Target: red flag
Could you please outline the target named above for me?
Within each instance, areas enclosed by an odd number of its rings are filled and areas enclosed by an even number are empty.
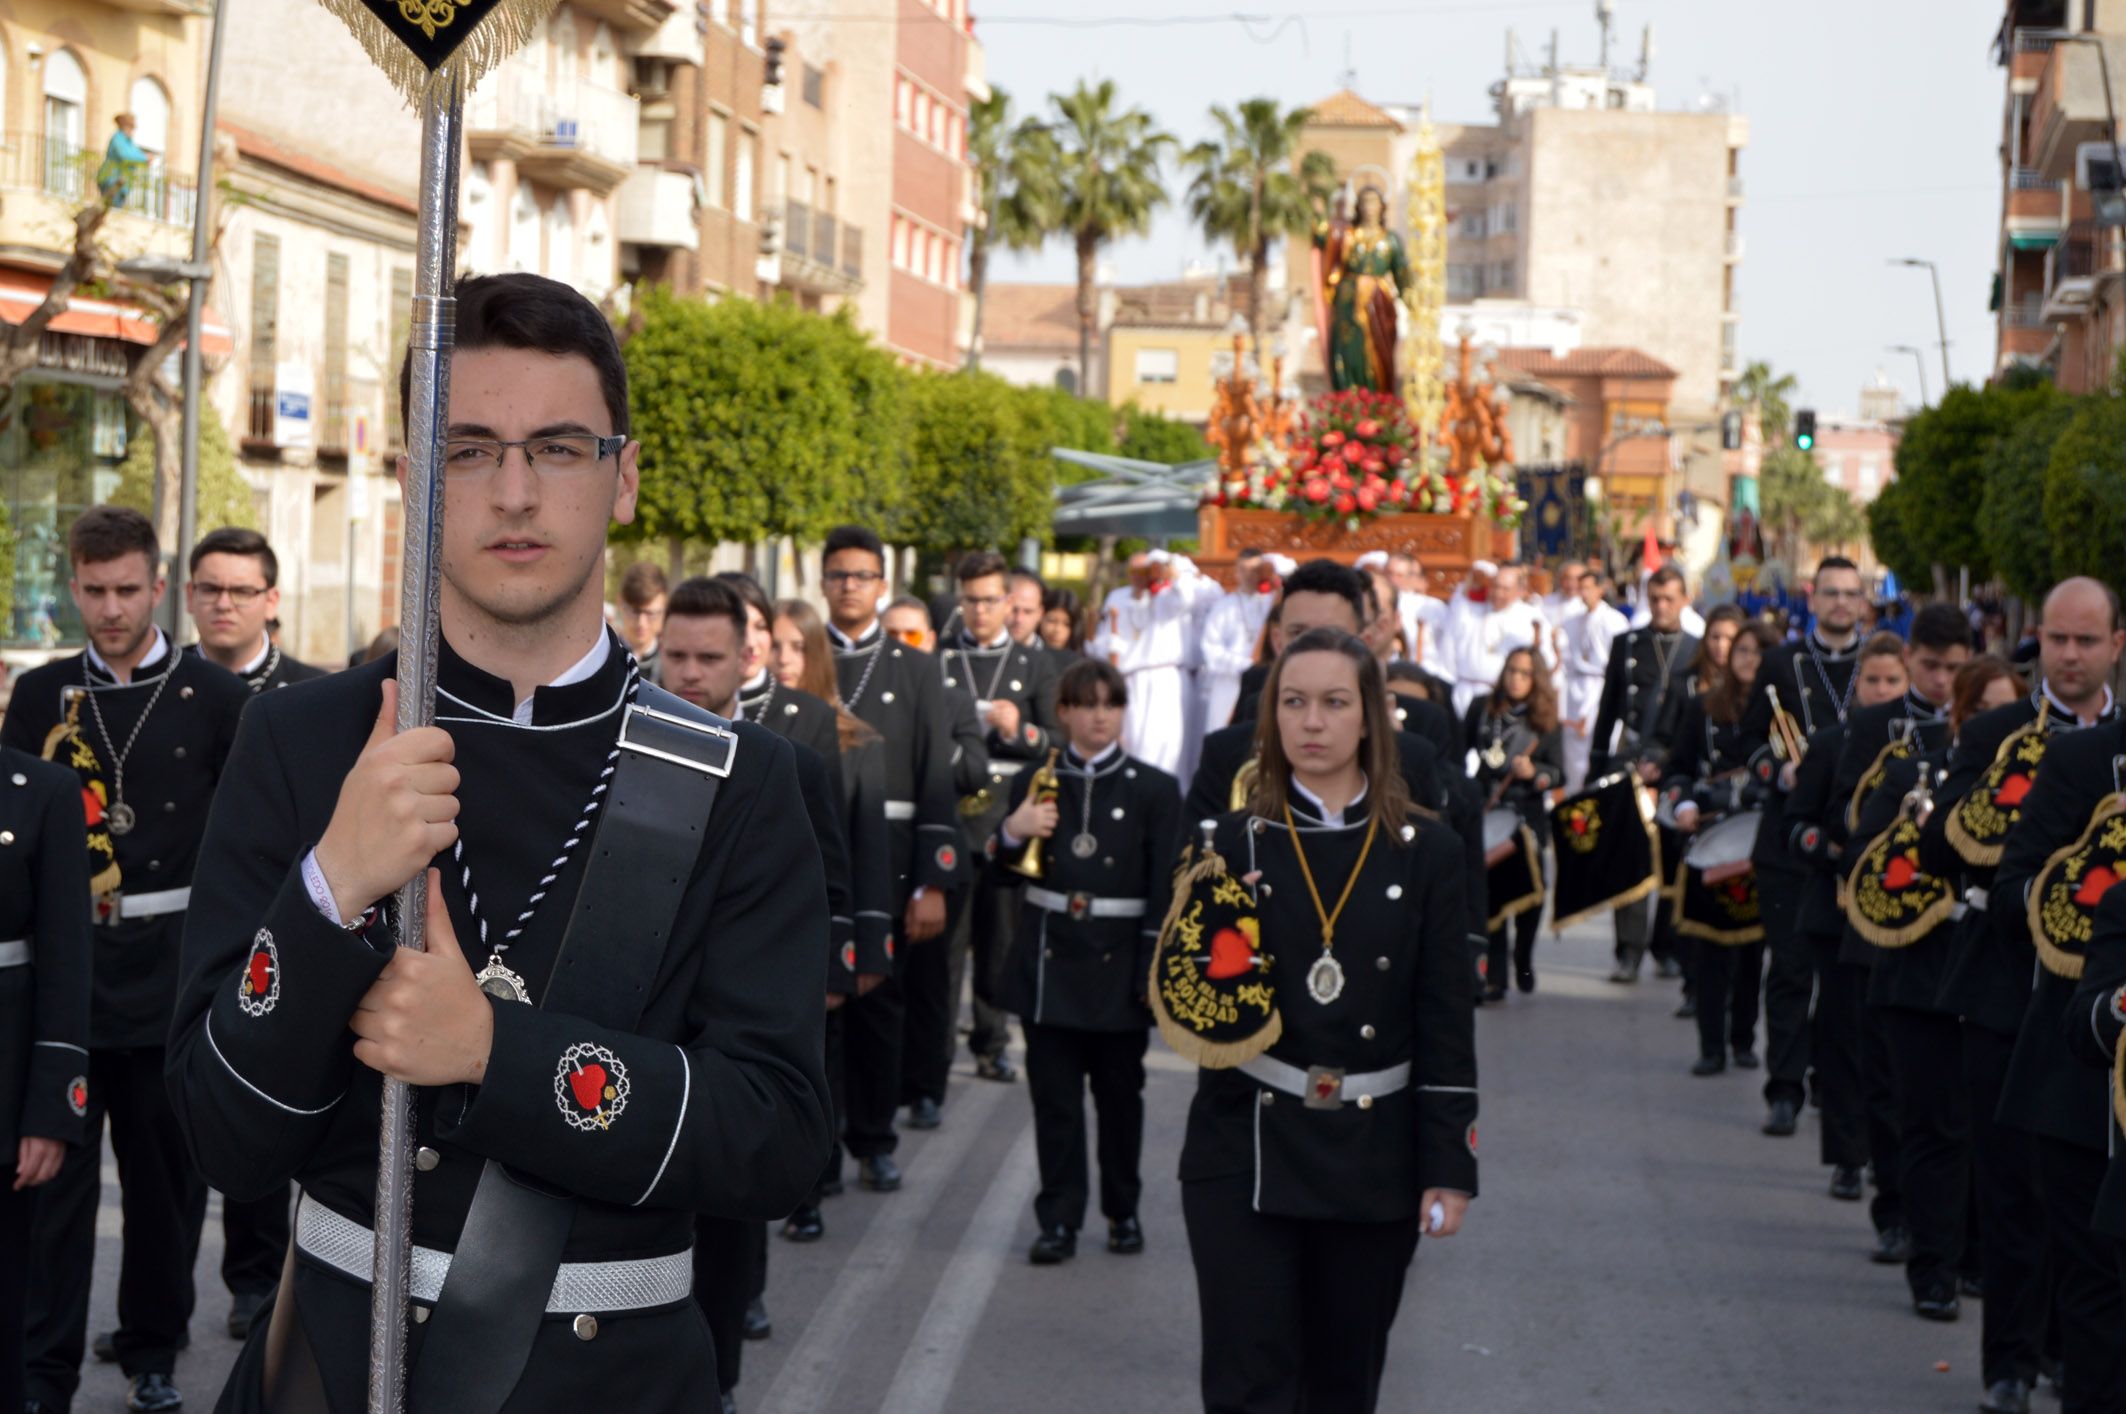
[[[1650,523],[1645,532],[1642,548],[1642,567],[1645,573],[1650,575],[1661,567],[1662,559],[1658,542],[1653,528]]]

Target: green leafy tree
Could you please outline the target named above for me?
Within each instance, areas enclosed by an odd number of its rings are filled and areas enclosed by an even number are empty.
[[[196,525],[200,534],[225,526],[258,529],[258,517],[252,489],[240,473],[235,451],[213,403],[201,400]],[[127,452],[119,467],[120,481],[110,503],[140,511],[152,519],[156,516],[155,491],[157,441],[143,426],[128,439]],[[174,506],[177,493],[172,492],[167,500]]]
[[[2052,568],[2057,579],[2081,574],[2095,577],[2118,589],[2126,585],[2126,401],[2115,395],[2098,394],[2075,399],[2073,414],[2052,448],[2044,480],[2043,520],[2052,540]]]
[[[1814,454],[1783,444],[1769,449],[1760,467],[1759,492],[1763,523],[1771,533],[1779,557],[1799,567],[1804,544],[1826,550],[1857,544],[1864,532],[1865,521],[1859,508],[1847,491],[1828,482]]]
[[[991,375],[971,371],[954,374],[922,373],[913,377],[908,388],[913,414],[908,460],[907,491],[900,538],[925,554],[944,557],[967,549],[1014,546],[1023,538],[1049,541],[1054,481],[1049,454],[1048,424],[1012,386]]]
[[[1901,581],[1913,585],[1925,585],[1931,580],[1932,566],[1928,557],[1907,532],[1905,522],[1909,489],[1900,481],[1892,480],[1867,507],[1866,516],[1869,539],[1877,560],[1895,573]]]
[[[1774,374],[1769,364],[1762,361],[1751,361],[1735,381],[1732,397],[1737,405],[1756,409],[1763,438],[1768,445],[1785,444],[1791,425],[1791,398],[1798,389],[1798,381],[1793,374]]]
[[[981,219],[970,231],[968,285],[975,301],[969,366],[978,368],[990,259],[993,250],[1027,251],[1039,248],[1057,229],[1060,215],[1056,145],[1045,124],[1030,119],[1013,123],[1010,96],[1001,88],[992,88],[990,98],[971,107],[968,140],[969,159],[976,173]]]
[[[10,622],[16,553],[16,540],[5,502],[0,500],[0,629],[4,629]]]
[[[1907,423],[1895,456],[1898,481],[1910,483],[1904,523],[1908,535],[1929,561],[1937,586],[1946,585],[1954,569],[1967,566],[1975,580],[1991,576],[1992,564],[1979,529],[1979,514],[1994,443],[2025,417],[2047,405],[2053,396],[2046,383],[2025,381],[1974,388],[1963,384],[1951,389],[1933,406],[1913,416]]]
[[[1018,389],[1027,416],[1036,420],[1039,433],[1050,447],[1110,454],[1117,449],[1118,411],[1104,401],[1082,397],[1052,385]]]
[[[2060,395],[1996,440],[1990,454],[1978,519],[1981,540],[2000,580],[2011,593],[2026,600],[2039,600],[2056,580],[2054,536],[2048,528],[2045,503],[2048,472],[2056,445],[2078,412],[2072,401]]]
[[[1122,407],[1120,455],[1146,461],[1175,465],[1203,459],[1213,455],[1201,429],[1155,410],[1146,410],[1132,402]]]
[[[1097,316],[1096,283],[1098,252],[1118,236],[1147,233],[1154,211],[1168,200],[1161,176],[1162,160],[1176,140],[1154,126],[1150,113],[1136,106],[1117,112],[1115,82],[1106,79],[1091,87],[1081,81],[1072,93],[1050,95],[1057,119],[1047,127],[1054,147],[1057,228],[1072,241],[1076,264],[1080,392],[1093,393],[1089,378],[1091,346]]]
[[[1209,238],[1230,244],[1247,266],[1249,297],[1248,320],[1254,348],[1264,349],[1265,281],[1272,244],[1281,237],[1306,235],[1317,218],[1316,203],[1326,203],[1336,181],[1335,163],[1324,151],[1300,148],[1312,111],[1306,108],[1283,110],[1274,98],[1260,97],[1241,101],[1236,111],[1214,104],[1210,113],[1219,130],[1217,138],[1199,142],[1181,157],[1182,165],[1194,173],[1187,193],[1191,214]]]

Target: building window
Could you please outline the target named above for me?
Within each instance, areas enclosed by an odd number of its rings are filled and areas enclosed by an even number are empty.
[[[912,126],[913,92],[911,84],[905,79],[898,79],[896,85],[896,122],[904,128]]]
[[[1074,368],[1067,366],[1057,367],[1053,377],[1053,382],[1056,387],[1067,393],[1075,395],[1077,391],[1077,374]]]
[[[897,269],[905,269],[907,265],[907,252],[908,230],[906,224],[900,217],[892,217],[890,258],[892,265]]]
[[[551,278],[573,286],[577,281],[574,219],[567,193],[557,193],[546,213],[546,260],[545,271]]]
[[[816,109],[823,109],[823,95],[824,77],[823,70],[809,63],[802,66],[801,93],[803,101]]]
[[[1824,457],[1822,463],[1823,476],[1826,482],[1833,486],[1843,489],[1844,483],[1844,460],[1842,456],[1833,454]]]
[[[261,234],[255,237],[252,256],[250,308],[249,377],[250,384],[248,430],[250,436],[270,441],[273,430],[277,344],[279,243],[276,237]]]
[[[1468,299],[1478,297],[1482,291],[1480,267],[1462,263],[1450,263],[1447,268],[1447,292],[1450,298]]]
[[[736,0],[738,13],[738,26],[740,39],[745,45],[757,47],[758,43],[757,25],[759,12],[759,0]]]
[[[1858,493],[1862,498],[1871,499],[1876,495],[1879,487],[1880,469],[1878,459],[1870,456],[1860,458],[1858,468]]]
[[[931,112],[931,99],[927,91],[919,90],[915,92],[913,129],[919,137],[929,130]]]
[[[345,254],[328,253],[325,288],[323,367],[323,420],[318,450],[344,455],[348,448],[347,362],[350,264]]]
[[[746,132],[741,134],[737,147],[733,187],[733,212],[739,219],[750,222],[756,220],[754,196],[754,176],[758,142],[757,134]]]
[[[1458,235],[1470,239],[1482,239],[1486,233],[1486,222],[1485,213],[1479,210],[1465,213],[1460,221]]]
[[[402,422],[404,413],[400,395],[398,372],[409,342],[413,275],[411,268],[402,266],[392,269],[390,280],[390,363],[385,376],[387,407],[385,440],[389,448],[398,449],[404,445]]]
[[[475,161],[466,170],[463,187],[463,202],[466,222],[469,228],[460,260],[464,273],[481,273],[491,269],[495,246],[495,217],[494,196],[489,166],[485,161]]]
[[[44,100],[45,190],[75,199],[83,194],[84,172],[79,156],[86,142],[87,79],[82,65],[70,50],[61,48],[48,55],[44,63],[43,94]]]
[[[152,158],[164,157],[170,150],[171,103],[167,90],[156,78],[143,76],[132,83],[129,90],[129,109],[136,121],[134,140]]]
[[[548,27],[549,42],[553,57],[553,71],[556,87],[564,89],[574,87],[578,77],[578,35],[572,14],[565,10],[555,13]]]
[[[723,208],[725,204],[725,183],[727,132],[727,120],[723,114],[712,111],[708,116],[704,160],[705,201],[710,207]]]
[[[1178,381],[1178,350],[1172,349],[1142,348],[1135,352],[1135,379],[1138,384],[1172,384]]]
[[[730,0],[708,0],[708,13],[712,21],[728,28],[730,24]]]
[[[520,178],[511,207],[507,260],[510,270],[537,272],[540,262],[540,214],[537,202],[529,185]]]

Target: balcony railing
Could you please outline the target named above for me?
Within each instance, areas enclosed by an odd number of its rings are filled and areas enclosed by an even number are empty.
[[[263,386],[254,386],[249,390],[248,405],[247,436],[249,440],[270,444],[274,441],[275,426],[276,392],[269,379]]]
[[[815,210],[805,202],[785,201],[782,240],[784,256],[795,258],[795,265],[786,265],[786,278],[794,276],[800,283],[830,290],[851,289],[862,280],[862,229],[845,223],[830,213]]]
[[[2031,296],[2012,301],[2004,306],[2002,312],[2002,322],[2006,328],[2042,328],[2049,323],[2042,316],[2043,303],[2041,297]]]
[[[810,219],[808,206],[791,199],[785,203],[785,218],[783,226],[783,246],[786,253],[800,257],[809,256]]]
[[[9,131],[0,140],[0,189],[40,192],[65,203],[87,203],[101,190],[114,209],[131,212],[160,223],[188,227],[193,223],[197,184],[192,178],[170,175],[159,158],[143,164],[107,161],[101,152],[43,135]]]
[[[2104,234],[2091,222],[2076,222],[2071,225],[2047,256],[2047,288],[2054,288],[2063,280],[2093,278],[2103,267],[2103,259],[2109,247]]]
[[[2057,42],[2056,36],[2045,32],[2018,29],[2013,36],[2013,50],[2018,53],[2040,53],[2049,52]]]
[[[838,223],[835,217],[825,212],[815,212],[813,216],[813,234],[810,248],[822,264],[831,267],[836,264],[836,254],[838,250]]]
[[[2010,172],[2010,188],[2017,191],[2057,191],[2061,184],[2035,168],[2016,166]]]

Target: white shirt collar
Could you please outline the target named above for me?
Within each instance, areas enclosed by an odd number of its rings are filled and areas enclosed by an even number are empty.
[[[1084,770],[1095,771],[1118,754],[1122,748],[1119,739],[1089,760],[1080,758],[1074,746],[1068,749],[1068,758],[1074,762],[1079,762]]]
[[[587,680],[603,668],[610,655],[609,633],[601,629],[591,649],[574,664],[545,686],[550,687],[562,687]],[[534,694],[517,703],[512,716],[518,725],[532,725]]]
[[[825,626],[832,642],[843,648],[854,648],[879,631],[879,620],[875,617],[862,632],[853,637],[843,632],[830,622]]]
[[[272,646],[270,635],[262,635],[261,647],[258,653],[237,670],[239,676],[248,677],[261,668],[271,656]]]
[[[153,640],[151,647],[134,667],[135,672],[160,662],[169,653],[169,643],[159,626],[151,625]],[[94,667],[115,680],[116,673],[97,651],[91,641],[86,647],[88,658]]]
[[[1327,810],[1322,800],[1294,776],[1290,782],[1291,790],[1305,802],[1309,812],[1327,826],[1340,827],[1345,824],[1352,811],[1363,803],[1367,794],[1368,784],[1362,774],[1361,785],[1358,791],[1340,812],[1332,812]]]
[[[743,697],[753,695],[765,690],[770,676],[769,671],[764,667],[760,672],[742,684],[739,690],[739,696]]]
[[[2079,722],[2078,714],[2057,697],[2051,688],[2048,680],[2042,683],[2042,690],[2045,700],[2063,716]],[[2101,720],[2111,713],[2115,704],[2112,690],[2108,684],[2104,687],[2103,704],[2097,715],[2097,720]]]

